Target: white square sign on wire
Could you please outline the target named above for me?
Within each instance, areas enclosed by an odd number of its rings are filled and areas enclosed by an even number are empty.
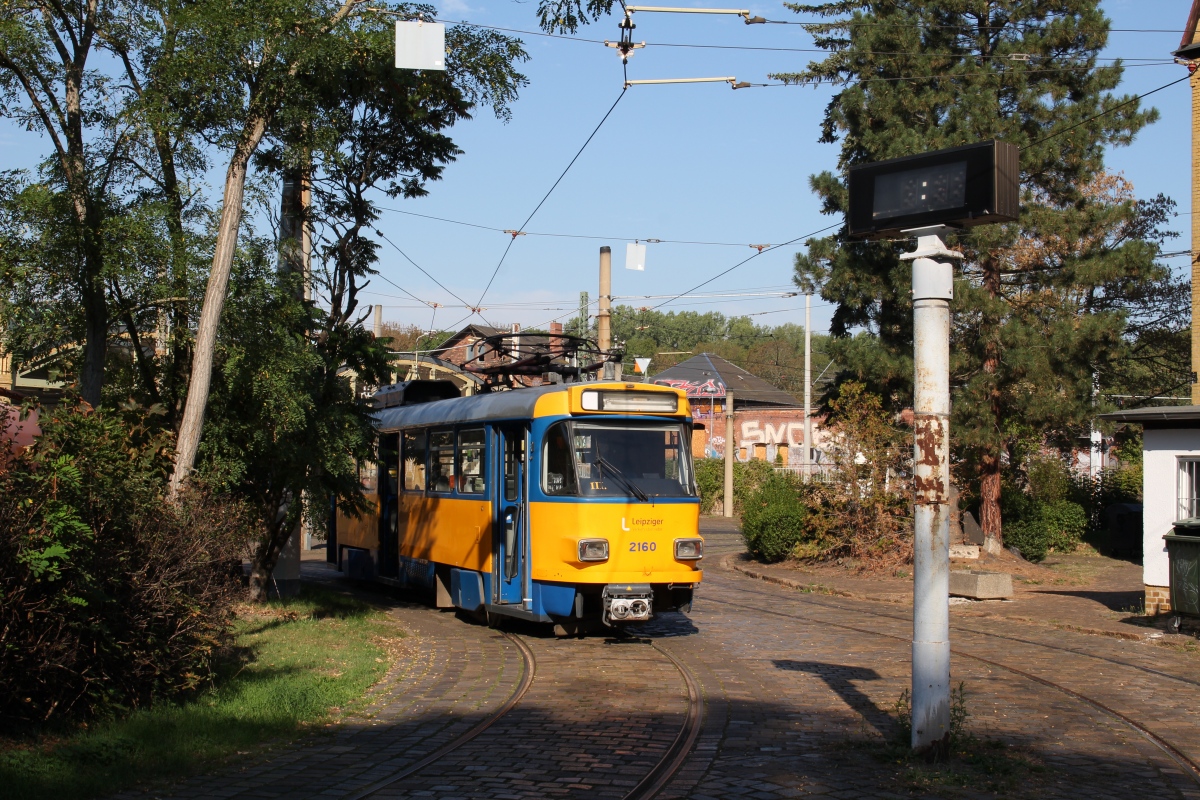
[[[644,271],[646,259],[646,245],[638,243],[627,243],[625,267],[630,270]]]
[[[397,21],[395,36],[395,68],[400,69],[420,69],[445,71],[446,50],[445,43],[445,24],[420,21]]]

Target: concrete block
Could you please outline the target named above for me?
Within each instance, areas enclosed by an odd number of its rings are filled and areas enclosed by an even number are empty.
[[[980,547],[977,545],[950,545],[950,558],[955,559],[978,559],[980,556]]]
[[[1011,575],[1006,573],[988,572],[950,571],[949,590],[950,595],[979,600],[1012,598],[1013,593]]]

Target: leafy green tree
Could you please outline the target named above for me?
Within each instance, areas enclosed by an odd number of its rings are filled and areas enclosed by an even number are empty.
[[[224,316],[208,413],[209,421],[198,464],[202,483],[213,489],[245,497],[254,505],[261,524],[251,563],[250,592],[252,599],[263,599],[279,554],[305,511],[304,501],[314,522],[325,523],[331,497],[352,514],[364,510],[356,464],[373,458],[376,435],[372,425],[370,401],[359,396],[357,383],[380,385],[390,381],[386,347],[366,330],[319,309],[298,295],[299,276],[277,272],[272,241],[255,239],[239,256],[228,313]]]
[[[119,4],[98,4],[79,0],[18,2],[0,2],[0,114],[44,135],[54,148],[47,165],[48,177],[63,195],[63,228],[58,237],[65,256],[64,283],[81,309],[83,353],[78,374],[82,398],[94,406],[100,404],[110,324],[105,272],[103,228],[110,180],[124,144],[113,124],[113,103],[108,101],[109,80],[88,62],[100,45],[101,30],[109,14],[121,14]]]
[[[371,74],[379,76],[378,63],[391,61],[391,50],[383,45],[392,22],[380,10],[411,17],[421,12],[432,16],[432,7],[414,4],[366,5],[364,0],[277,0],[244,4],[231,0],[204,0],[188,7],[181,19],[177,50],[161,67],[164,89],[169,88],[181,112],[195,120],[228,155],[224,194],[207,289],[198,324],[187,397],[178,437],[176,468],[171,480],[172,493],[177,492],[192,470],[203,426],[218,331],[242,221],[245,186],[252,158],[268,135],[295,138],[302,130],[319,142],[325,128],[323,112],[342,113],[348,106],[326,108],[330,75],[349,76],[349,68],[366,60],[375,65]],[[525,55],[517,42],[501,35],[458,26],[447,33],[447,73],[422,73],[420,80],[450,83],[471,102],[489,105],[503,117],[524,79],[512,66]],[[347,108],[410,118],[413,129],[438,129],[446,120],[421,118],[426,109],[415,96],[410,106],[401,91],[393,92],[389,103],[363,104],[361,96]],[[403,170],[408,154],[419,153],[424,140],[400,148],[406,155],[390,159],[392,169]],[[417,174],[412,181],[416,186],[430,175]],[[369,251],[356,233],[354,245]],[[387,131],[386,123],[378,123],[376,130]]]
[[[1125,300],[1167,277],[1156,263],[1155,208],[1113,191],[1102,173],[1104,148],[1128,143],[1157,113],[1140,109],[1136,98],[1112,95],[1122,76],[1121,64],[1100,65],[1098,55],[1107,42],[1109,23],[1096,0],[845,0],[790,7],[827,20],[805,26],[829,55],[800,72],[776,76],[791,83],[831,83],[840,87],[825,111],[819,141],[840,144],[839,170],[863,163],[996,138],[1021,147],[1022,212],[1018,224],[980,227],[949,240],[967,255],[955,288],[952,354],[953,427],[958,453],[979,485],[981,523],[992,547],[999,546],[1001,466],[1011,438],[1007,423],[1014,419],[1065,439],[1093,413],[1093,380],[1127,352]],[[838,304],[831,323],[842,376],[863,380],[896,408],[911,403],[911,266],[897,258],[909,245],[904,242],[869,243],[849,240],[844,229],[834,236],[810,241],[796,260],[796,283]],[[809,180],[828,214],[845,214],[848,197],[842,175],[824,171]]]

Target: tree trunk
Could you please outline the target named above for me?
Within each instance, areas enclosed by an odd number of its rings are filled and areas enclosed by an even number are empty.
[[[270,518],[274,520],[267,537],[256,549],[252,559],[248,585],[248,597],[251,602],[264,602],[268,597],[270,583],[279,558],[284,547],[297,526],[292,522],[287,503],[276,506],[274,515]]]
[[[84,355],[79,377],[80,392],[82,399],[94,408],[100,405],[104,378],[109,320],[107,305],[104,289],[98,276],[100,256],[94,252],[90,257],[85,255],[85,271],[90,274],[85,276],[81,286],[81,297],[85,318],[85,332]],[[85,231],[83,236],[91,238],[90,233]]]
[[[169,485],[169,498],[175,501],[193,469],[198,449],[211,382],[216,339],[236,249],[243,210],[244,189],[249,160],[265,133],[267,118],[259,117],[246,126],[243,138],[230,161],[225,184],[222,212],[210,275],[198,324],[189,385],[176,446],[175,466]]]
[[[1001,446],[998,440],[987,444],[988,452],[984,453],[981,460],[980,505],[980,526],[984,536],[984,551],[995,554],[1003,549],[1002,522],[1000,505],[1001,493]],[[1000,322],[989,308],[983,331],[986,337],[983,370],[990,378],[989,394],[993,433],[998,437],[1003,421],[1001,417],[1000,394],[997,375],[1000,359],[998,338]],[[983,270],[983,284],[993,302],[1000,293],[1000,263],[990,255],[981,262]]]

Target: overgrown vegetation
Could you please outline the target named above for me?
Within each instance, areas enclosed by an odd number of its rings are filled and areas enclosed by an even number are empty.
[[[855,560],[862,569],[887,571],[912,560],[912,529],[910,513],[911,434],[896,426],[882,407],[881,398],[866,391],[863,385],[848,381],[829,404],[827,456],[832,466],[821,479],[806,484],[790,473],[777,473],[770,463],[755,460],[735,464],[735,511],[742,516],[742,527],[748,550],[756,557],[769,562],[790,557],[828,559],[846,557]],[[710,511],[723,486],[723,464],[718,458],[697,461],[697,477],[704,510]]]
[[[1074,551],[1089,534],[1097,541],[1104,541],[1105,509],[1116,503],[1140,503],[1141,497],[1142,464],[1140,438],[1131,438],[1117,447],[1118,466],[1104,470],[1096,479],[1070,468],[1062,456],[1046,449],[1040,440],[1030,440],[1014,450],[1019,460],[1008,470],[1003,496],[1004,538],[1006,545],[1017,549],[1024,558],[1033,562],[1041,561],[1051,552],[1067,553]]]
[[[695,466],[697,487],[700,495],[702,513],[711,514],[723,502],[724,482],[724,460],[719,458],[696,459]],[[734,514],[741,514],[748,500],[752,496],[774,471],[771,464],[761,460],[750,460],[746,462],[734,461],[733,470]]]
[[[861,568],[890,571],[912,561],[911,476],[912,443],[910,433],[898,427],[883,409],[881,399],[856,382],[848,382],[841,385],[839,395],[831,401],[827,428],[831,444],[826,448],[833,465],[827,481],[811,484],[810,554],[825,558],[848,557],[858,561]]]
[[[74,720],[101,718],[148,706],[152,701],[195,693],[212,680],[214,659],[225,642],[245,544],[253,518],[235,501],[192,493],[184,496],[176,507],[162,503],[162,491],[169,464],[169,437],[155,431],[137,409],[95,412],[68,403],[41,417],[42,435],[33,447],[10,456],[0,476],[0,730],[58,726]]]
[[[402,635],[383,614],[354,599],[307,587],[298,599],[239,607],[232,646],[225,648],[201,691],[187,702],[171,702],[136,711],[125,718],[98,722],[65,737],[49,737],[20,744],[0,742],[0,782],[12,800],[72,800],[108,794],[138,782],[182,777],[230,756],[254,751],[265,739],[278,743],[310,731],[361,707],[363,692],[383,676]]]
[[[970,714],[965,684],[961,682],[951,689],[950,730],[945,749],[937,748],[927,753],[916,753],[911,748],[912,719],[909,690],[904,690],[892,708],[897,724],[895,737],[880,747],[874,742],[858,742],[859,747],[870,747],[878,760],[888,763],[905,765],[900,779],[908,790],[925,792],[942,787],[955,787],[1001,793],[1011,792],[1024,777],[1044,771],[1042,767],[1000,740],[977,737],[969,728]]]
[[[772,472],[750,496],[745,505],[742,515],[742,531],[748,551],[756,558],[769,562],[779,561],[793,554],[808,535],[807,521],[809,513],[802,496],[803,486],[798,478],[790,474]]]

